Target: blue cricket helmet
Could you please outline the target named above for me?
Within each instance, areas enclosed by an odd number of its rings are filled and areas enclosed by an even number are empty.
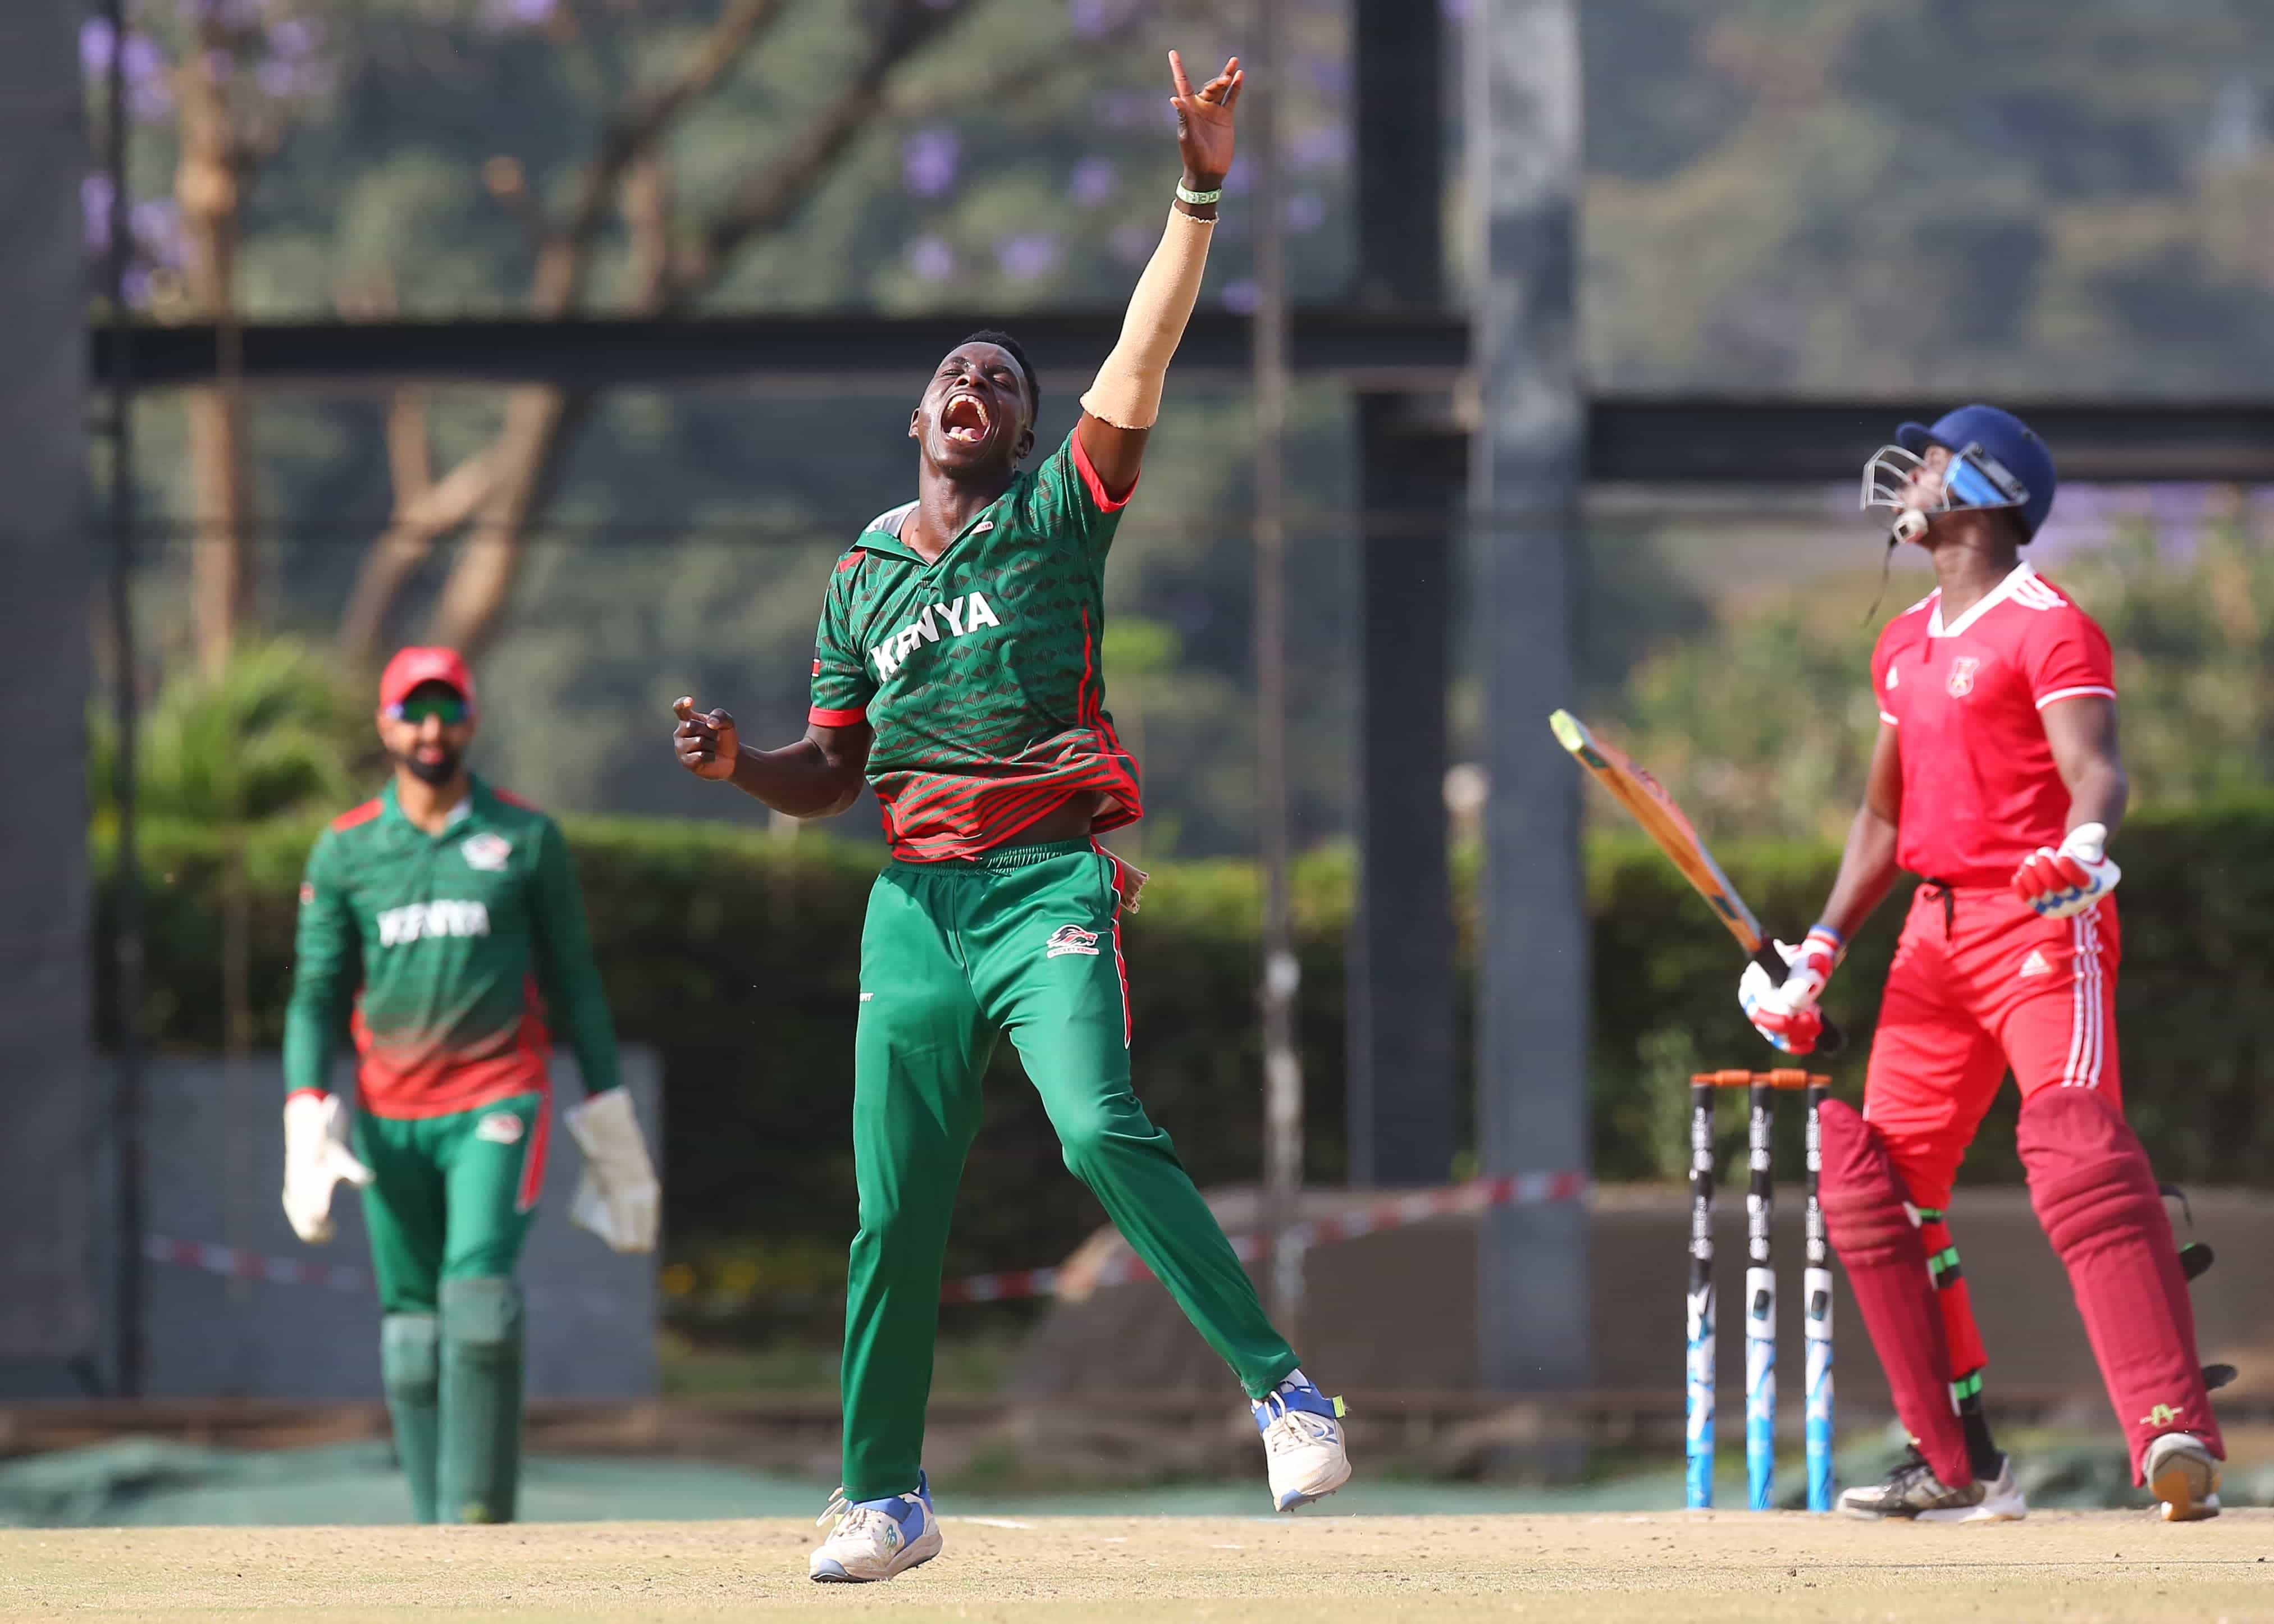
[[[2058,485],[2058,476],[2051,453],[2037,432],[2014,414],[1987,404],[1971,404],[1949,411],[1930,426],[1906,421],[1896,431],[1897,444],[1916,455],[1924,455],[1930,445],[1939,445],[1954,455],[1951,494],[1959,506],[2009,508],[2014,511],[2026,540],[2032,539],[2049,515]],[[1961,455],[1975,446],[1994,467],[1984,469],[1978,461],[1961,462]],[[2010,477],[2010,483],[1996,477],[2000,470]],[[2021,493],[2018,501],[2013,498],[2016,484]]]

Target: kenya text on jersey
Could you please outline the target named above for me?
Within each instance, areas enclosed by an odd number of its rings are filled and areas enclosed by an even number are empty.
[[[375,916],[382,948],[402,944],[428,937],[466,937],[488,936],[491,926],[486,903],[479,901],[437,900],[380,911]]]
[[[962,637],[983,627],[999,627],[1001,623],[982,593],[975,591],[965,597],[930,605],[916,620],[869,650],[880,681],[892,677],[907,657],[924,643],[941,640],[943,622],[947,636]]]

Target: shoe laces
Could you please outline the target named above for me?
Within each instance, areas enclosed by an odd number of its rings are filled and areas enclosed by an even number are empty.
[[[833,1521],[837,1523],[831,1535],[832,1539],[846,1534],[868,1534],[873,1536],[884,1531],[874,1525],[879,1522],[893,1522],[898,1527],[898,1522],[875,1503],[855,1504],[847,1500],[843,1485],[839,1486],[821,1516],[817,1519],[817,1526],[827,1526]],[[922,1504],[915,1493],[893,1497],[914,1504]]]
[[[1923,1478],[1933,1483],[1939,1487],[1943,1487],[1931,1465],[1915,1444],[1907,1446],[1906,1455],[1894,1465],[1883,1482],[1889,1490],[1907,1490]]]
[[[1262,1405],[1268,1410],[1276,1410],[1271,1419],[1261,1430],[1268,1454],[1278,1454],[1322,1442],[1332,1442],[1336,1435],[1332,1421],[1310,1412],[1289,1409],[1282,1400],[1274,1406],[1275,1395]]]

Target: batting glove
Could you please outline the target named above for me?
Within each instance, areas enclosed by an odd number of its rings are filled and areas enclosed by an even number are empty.
[[[2118,864],[2104,856],[2108,831],[2099,823],[2086,823],[2070,831],[2059,849],[2041,847],[2020,865],[2011,884],[2015,895],[2044,918],[2064,919],[2088,911],[2115,887],[2121,876]]]
[[[647,1252],[655,1247],[659,1217],[659,1184],[627,1090],[618,1086],[594,1095],[564,1112],[564,1118],[585,1160],[584,1177],[571,1204],[570,1218],[620,1252]]]
[[[1816,1005],[1831,974],[1844,953],[1844,938],[1828,926],[1818,924],[1796,948],[1779,941],[1773,944],[1788,968],[1785,979],[1779,984],[1758,962],[1749,963],[1740,981],[1740,1003],[1748,1019],[1766,1041],[1781,1051],[1802,1056],[1812,1052],[1822,1032],[1822,1017]]]
[[[329,1210],[335,1184],[343,1180],[359,1187],[369,1184],[375,1175],[349,1150],[346,1110],[337,1096],[303,1090],[290,1096],[284,1103],[285,1163],[282,1204],[299,1239],[311,1244],[327,1243],[335,1233]]]

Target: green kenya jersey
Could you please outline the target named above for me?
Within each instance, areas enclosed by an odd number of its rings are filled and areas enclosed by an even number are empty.
[[[591,1092],[618,1082],[614,1032],[592,957],[578,884],[559,827],[544,814],[475,778],[442,834],[428,835],[401,813],[394,787],[335,820],[312,847],[301,891],[293,989],[287,1016],[283,1061],[287,1088],[325,1091],[340,1032],[350,1024],[360,1056],[357,1084],[362,1109],[387,1117],[421,1117],[468,1110],[512,1094],[546,1088],[547,1014],[566,1036]]]
[[[885,833],[895,857],[917,862],[971,855],[1003,845],[1077,794],[1101,795],[1095,829],[1114,829],[1142,816],[1137,763],[1122,747],[1105,708],[1101,659],[1103,564],[1126,497],[1111,501],[1073,433],[1035,470],[1020,472],[999,499],[971,520],[939,559],[927,565],[899,538],[914,501],[878,516],[840,561],[825,598],[813,668],[811,720],[830,727],[867,720],[875,732],[867,773],[883,807]]]

